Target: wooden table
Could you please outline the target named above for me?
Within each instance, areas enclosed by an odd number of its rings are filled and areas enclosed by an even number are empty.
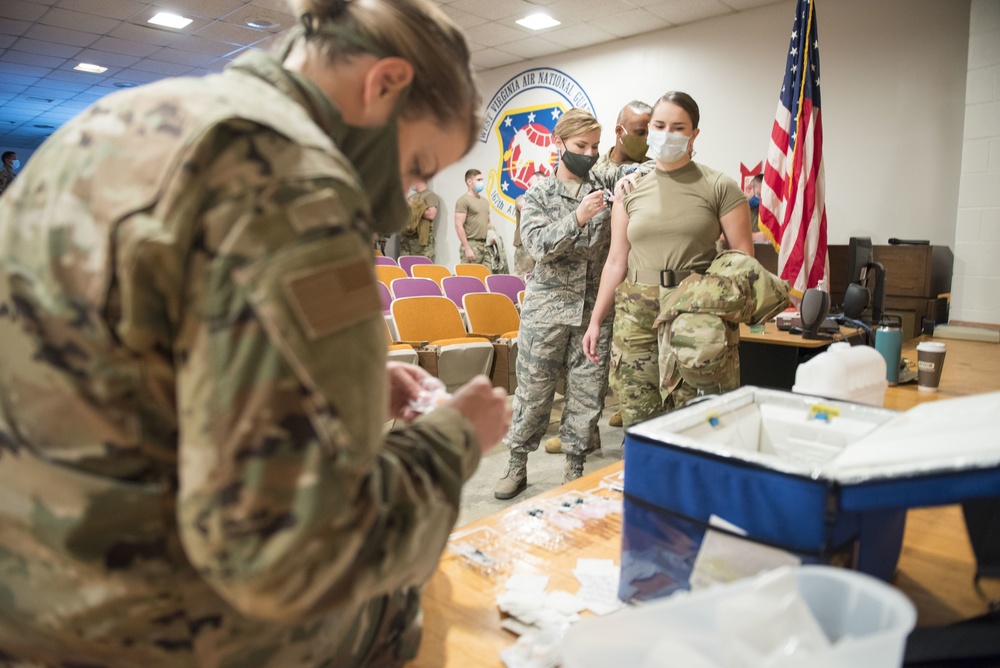
[[[856,329],[841,326],[841,333],[830,338],[805,339],[801,335],[779,330],[773,320],[765,323],[764,333],[753,334],[747,325],[741,323],[740,338],[740,374],[741,385],[752,385],[777,389],[790,390],[794,384],[796,367],[821,352],[833,342],[850,340],[861,335]]]
[[[408,665],[412,668],[439,668],[502,667],[499,653],[514,643],[516,637],[500,627],[501,617],[494,600],[498,590],[503,588],[505,577],[487,578],[465,566],[461,558],[447,551],[424,592],[424,637],[419,656]],[[909,510],[901,557],[894,583],[917,605],[919,625],[939,625],[987,613],[987,605],[972,586],[975,563],[958,505]],[[919,393],[914,383],[888,388],[885,406],[902,411],[917,404],[1000,389],[1000,344],[948,340],[946,358],[939,393]],[[620,515],[612,515],[575,537],[571,546],[556,553],[537,548],[530,553],[538,558],[537,566],[550,576],[549,591],[563,589],[574,593],[579,586],[571,572],[578,558],[602,558],[620,561]],[[603,481],[621,472],[621,461],[555,489],[512,505],[509,509],[462,527],[466,530],[479,527],[499,528],[508,512],[524,513],[544,501],[567,493],[599,489]],[[902,354],[916,364],[916,339],[905,343]],[[999,595],[996,586],[989,593]]]

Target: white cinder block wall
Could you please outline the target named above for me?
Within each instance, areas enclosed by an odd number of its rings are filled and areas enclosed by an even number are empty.
[[[964,139],[955,244],[955,265],[952,290],[951,320],[1000,324],[1000,0],[973,0],[971,9]]]

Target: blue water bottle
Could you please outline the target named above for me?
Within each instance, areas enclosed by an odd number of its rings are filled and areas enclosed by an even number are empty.
[[[890,385],[898,384],[901,358],[902,338],[901,317],[892,315],[885,315],[875,332],[875,347],[885,360],[887,369],[886,378]]]

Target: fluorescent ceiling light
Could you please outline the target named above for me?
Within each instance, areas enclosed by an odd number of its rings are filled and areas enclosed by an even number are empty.
[[[106,72],[108,68],[99,65],[87,63],[80,63],[72,69],[85,72],[100,74]]]
[[[561,22],[545,14],[537,13],[515,21],[518,24],[533,30],[540,30],[556,26],[561,24]]]
[[[176,29],[181,29],[192,23],[192,19],[187,18],[173,14],[164,12],[159,12],[147,21],[150,23]]]

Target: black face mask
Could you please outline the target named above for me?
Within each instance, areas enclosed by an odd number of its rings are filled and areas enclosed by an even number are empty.
[[[587,156],[565,150],[561,157],[562,162],[571,173],[582,179],[586,178],[598,159],[599,155]]]

